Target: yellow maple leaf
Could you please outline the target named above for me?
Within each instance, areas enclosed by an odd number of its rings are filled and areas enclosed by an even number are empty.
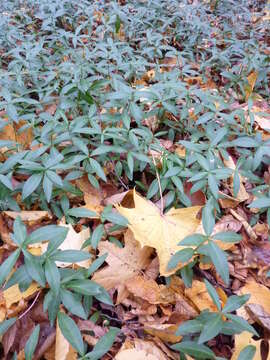
[[[108,241],[100,242],[98,249],[100,256],[106,253],[108,253],[106,260],[108,266],[96,272],[95,273],[92,279],[103,286],[107,290],[114,288],[118,289],[117,303],[121,302],[128,294],[126,287],[127,282],[129,281],[137,275],[141,273],[141,271],[147,267],[151,261],[150,257],[153,251],[151,248],[147,248],[141,249],[139,244],[134,238],[132,233],[129,229],[125,235],[125,247],[121,248],[114,244]]]
[[[116,206],[121,215],[127,218],[129,222],[128,226],[133,233],[136,240],[143,246],[148,246],[156,249],[160,262],[160,274],[164,276],[168,276],[174,273],[184,265],[179,263],[176,268],[170,270],[166,269],[171,258],[176,252],[185,248],[177,244],[187,236],[195,232],[200,222],[200,220],[196,217],[202,206],[197,206],[186,208],[177,209],[173,208],[169,210],[166,214],[161,214],[159,209],[153,204],[137,194],[134,189],[134,193],[133,195],[135,207],[133,208],[126,208],[122,206]]]

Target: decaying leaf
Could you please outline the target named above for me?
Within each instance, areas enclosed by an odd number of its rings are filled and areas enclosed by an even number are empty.
[[[248,83],[249,84],[244,87],[245,93],[245,100],[247,101],[250,96],[252,93],[257,79],[258,73],[259,72],[255,71],[249,74],[247,78]]]
[[[108,266],[96,272],[93,277],[93,280],[104,286],[108,290],[114,288],[118,288],[118,295],[117,302],[119,302],[127,295],[127,291],[125,287],[126,283],[131,280],[135,276],[140,274],[143,269],[145,269],[150,262],[150,257],[152,253],[152,249],[148,247],[140,248],[140,246],[134,238],[130,230],[125,233],[125,248],[120,248],[116,245],[108,241],[101,242],[98,248],[101,255],[108,253],[106,260]]]
[[[269,331],[270,331],[270,314],[266,312],[262,306],[257,304],[250,304],[252,303],[245,305],[245,308],[248,313],[253,320],[258,323],[262,326]]]
[[[172,270],[167,269],[168,264],[172,256],[179,250],[183,249],[184,247],[177,244],[185,237],[193,233],[201,221],[196,217],[202,206],[196,206],[188,208],[175,209],[171,208],[167,214],[161,214],[158,208],[153,204],[137,194],[134,189],[134,208],[126,208],[122,206],[116,206],[119,212],[129,220],[129,227],[132,231],[136,240],[140,242],[141,246],[149,246],[155,248],[159,257],[160,263],[160,274],[164,276],[168,276],[174,273],[178,269],[184,265],[180,264]]]
[[[180,336],[174,335],[178,328],[178,325],[174,324],[153,324],[145,322],[144,328],[145,332],[153,336],[157,337],[163,341],[171,343],[175,343],[179,342],[182,338],[182,336]]]
[[[13,122],[12,124],[8,123],[2,130],[0,133],[0,140],[8,140],[16,142],[21,145],[24,149],[25,148],[29,147],[32,141],[33,137],[32,129],[29,126],[28,128],[23,130],[24,131],[20,131],[21,128],[27,124],[27,122],[21,120],[17,123]]]
[[[37,283],[33,282],[26,291],[22,292],[20,290],[18,284],[12,286],[3,292],[3,295],[6,302],[6,307],[10,309],[11,305],[18,302],[22,299],[26,299],[30,297],[32,295],[39,290],[40,287],[39,287]]]
[[[83,193],[84,197],[85,206],[83,206],[83,207],[95,212],[99,214],[103,211],[104,207],[101,205],[103,198],[100,188],[99,190],[93,187],[90,183],[87,177],[86,176],[81,178],[76,181],[76,184]]]

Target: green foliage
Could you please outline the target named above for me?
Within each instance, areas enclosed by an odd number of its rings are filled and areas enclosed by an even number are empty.
[[[192,261],[179,271],[187,287],[191,286],[194,266],[200,261],[212,262],[223,281],[229,284],[229,270],[226,253],[217,245],[216,240],[235,243],[241,241],[241,236],[231,232],[213,233],[216,220],[223,214],[219,204],[221,183],[230,177],[233,171],[225,167],[222,158],[227,159],[231,152],[240,155],[234,171],[233,191],[236,196],[240,186],[240,174],[250,182],[255,199],[247,206],[259,208],[259,214],[265,217],[270,225],[270,187],[261,175],[269,164],[269,140],[265,140],[255,131],[252,97],[247,101],[250,122],[246,122],[244,109],[233,107],[235,102],[244,103],[248,74],[258,72],[254,90],[263,100],[269,100],[268,78],[269,60],[267,45],[261,40],[268,23],[251,19],[255,10],[260,18],[264,9],[252,3],[251,10],[244,0],[235,1],[219,0],[211,10],[209,3],[172,0],[126,1],[121,5],[113,1],[105,1],[39,0],[12,1],[6,0],[1,6],[5,15],[1,17],[0,30],[1,72],[0,77],[0,110],[5,111],[0,120],[0,135],[5,133],[7,123],[14,129],[15,139],[0,139],[0,149],[4,159],[0,165],[0,210],[20,211],[21,204],[14,200],[19,196],[25,209],[30,209],[33,204],[59,218],[65,217],[68,223],[75,224],[82,218],[99,218],[100,222],[83,246],[91,245],[95,250],[105,233],[106,222],[114,223],[116,228],[127,226],[127,220],[107,206],[100,215],[85,208],[71,207],[69,199],[73,197],[84,198],[74,181],[85,175],[96,189],[107,180],[128,188],[136,186],[148,199],[160,200],[159,177],[165,208],[191,206],[191,201],[184,191],[185,181],[192,183],[191,194],[201,189],[208,200],[201,215],[205,234],[193,234],[180,243],[188,248],[174,255],[169,265],[172,269],[179,262]],[[111,305],[111,298],[103,288],[91,280],[91,276],[105,261],[106,255],[100,257],[86,270],[58,269],[56,261],[77,262],[87,259],[85,252],[78,250],[58,251],[67,234],[67,228],[53,225],[44,226],[28,234],[19,216],[14,222],[12,239],[18,248],[0,265],[0,285],[6,288],[18,283],[21,290],[26,290],[34,279],[42,288],[49,287],[43,303],[53,325],[57,316],[64,335],[83,357],[86,351],[80,334],[73,320],[58,311],[61,304],[72,314],[84,319],[89,317],[86,307],[94,298]],[[179,333],[200,334],[196,341],[183,341],[172,348],[198,358],[214,358],[212,351],[202,344],[221,332],[230,334],[244,330],[253,331],[249,324],[231,313],[246,302],[246,298],[231,296],[222,310],[215,289],[207,282],[207,289],[218,309],[217,314],[203,313],[196,319],[182,325]],[[117,332],[113,327],[86,358],[98,359],[104,349],[109,349]],[[202,89],[199,83],[187,85],[188,77],[200,77],[205,83],[210,78],[218,85],[216,89]],[[32,256],[27,246],[48,240],[47,251],[40,256]],[[182,158],[161,143],[168,140],[185,148],[186,156]],[[28,341],[28,358],[32,356],[39,335],[37,327]],[[146,86],[136,82],[151,69],[156,73]],[[168,58],[176,58],[176,66],[167,72],[163,61]],[[12,318],[0,324],[0,334],[4,333],[16,320]],[[25,145],[19,138],[28,132],[32,133],[31,142]],[[20,256],[25,262],[8,278]],[[154,161],[153,152],[160,154],[160,165]],[[248,348],[242,357],[251,356],[253,350]],[[155,118],[155,125],[149,126],[147,120]],[[142,178],[141,173],[147,176],[148,188]],[[13,182],[17,178],[22,179],[20,183]]]

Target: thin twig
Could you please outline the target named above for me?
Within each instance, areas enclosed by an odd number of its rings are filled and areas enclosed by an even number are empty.
[[[35,297],[32,303],[28,309],[23,313],[19,316],[18,320],[25,316],[33,307],[35,304],[41,292],[40,290]]]
[[[155,166],[156,173],[159,189],[161,201],[160,210],[161,215],[163,215],[164,207],[164,203],[162,193],[160,178],[159,174],[157,170],[157,166],[153,154],[152,155],[153,162]]]

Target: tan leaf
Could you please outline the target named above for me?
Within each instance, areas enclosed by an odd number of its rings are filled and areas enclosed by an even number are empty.
[[[115,360],[143,360],[141,359],[148,360],[160,360],[160,358],[155,356],[156,355],[149,354],[144,350],[139,350],[134,348],[132,349],[128,349],[121,351],[116,355]]]
[[[33,225],[34,223],[39,222],[45,219],[50,219],[53,217],[46,211],[23,211],[19,212],[11,211],[3,211],[4,214],[9,217],[15,220],[17,216],[20,216],[23,222],[25,222],[29,224],[29,225]]]
[[[85,176],[81,178],[77,180],[76,179],[76,184],[83,193],[84,195],[84,201],[86,205],[83,207],[95,212],[99,214],[103,211],[104,207],[101,205],[103,198],[101,191],[101,190],[94,188],[88,180],[89,179]]]
[[[145,323],[144,326],[144,331],[153,336],[156,336],[162,340],[166,342],[175,343],[179,342],[182,338],[182,336],[176,336],[175,333],[178,329],[178,325],[172,324],[157,324]]]
[[[131,292],[134,296],[139,297],[147,301],[151,304],[166,304],[175,303],[175,297],[174,292],[167,287],[163,285],[158,285],[155,281],[151,279],[147,279],[142,276],[136,276],[126,283],[126,286],[129,292]]]
[[[247,78],[248,84],[249,85],[244,86],[245,94],[245,100],[246,102],[252,93],[257,79],[258,73],[259,72],[255,71],[249,74]]]
[[[59,327],[58,321],[57,319],[56,332],[55,351],[55,355],[54,359],[57,360],[77,360],[77,353],[73,347],[72,349],[72,347],[63,335]]]
[[[243,184],[243,180],[240,174],[239,173],[240,181],[240,185],[238,193],[236,197],[236,199],[239,203],[247,200],[248,198],[249,200],[249,194],[247,193]],[[230,155],[228,159],[223,159],[224,165],[228,168],[234,171],[236,170],[236,167],[234,162],[231,156]],[[230,178],[229,183],[231,190],[232,195],[233,193],[233,185],[234,173],[233,173]]]
[[[26,121],[20,120],[17,125],[16,123],[10,124],[9,123],[4,127],[0,133],[0,140],[8,140],[16,142],[23,146],[23,148],[27,148],[31,144],[33,137],[32,129],[30,128],[25,129],[21,132],[20,133],[20,128],[28,123],[24,122]]]
[[[125,284],[137,275],[144,269],[147,267],[150,262],[150,257],[152,253],[152,249],[148,247],[140,248],[140,246],[134,238],[131,231],[129,229],[125,234],[125,248],[120,248],[116,245],[108,241],[100,242],[99,247],[100,256],[106,253],[108,253],[106,260],[108,266],[96,272],[93,277],[93,280],[104,286],[108,290],[114,288],[118,288],[118,297],[117,302],[120,302],[127,295],[125,287]]]
[[[119,212],[128,219],[129,223],[128,226],[132,231],[136,240],[140,242],[141,246],[149,246],[156,249],[160,262],[160,274],[168,277],[184,265],[180,264],[172,270],[167,269],[168,263],[173,255],[179,250],[183,249],[185,247],[177,245],[181,240],[188,235],[193,234],[201,221],[196,217],[202,206],[196,206],[188,208],[175,209],[175,208],[170,209],[168,213],[162,215],[157,207],[149,201],[137,194],[134,189],[134,208],[126,208],[122,206],[116,206]]]
[[[235,335],[235,349],[233,354],[231,360],[237,360],[240,353],[246,346],[250,345],[255,346],[256,350],[256,352],[253,358],[253,360],[262,360],[260,348],[261,342],[263,340],[256,341],[252,339],[252,334],[248,332],[242,332],[241,334]],[[270,356],[268,354],[268,358],[266,360],[270,360]]]
[[[39,290],[39,288],[38,284],[33,282],[26,291],[22,292],[20,290],[18,284],[12,286],[3,292],[3,295],[6,302],[6,307],[10,309],[11,305],[18,302],[22,299],[26,299],[32,295]]]
[[[254,321],[258,323],[262,326],[269,331],[270,331],[270,314],[266,312],[262,306],[257,304],[247,304],[245,307],[248,313]]]
[[[259,305],[263,307],[264,311],[270,314],[270,290],[265,286],[256,282],[255,280],[249,280],[243,287],[239,289],[238,294],[239,295],[250,294],[250,298],[246,304],[255,304]],[[244,317],[245,319],[249,319],[250,317],[247,313],[245,309],[243,307],[239,309],[238,308],[237,313],[238,315]]]

